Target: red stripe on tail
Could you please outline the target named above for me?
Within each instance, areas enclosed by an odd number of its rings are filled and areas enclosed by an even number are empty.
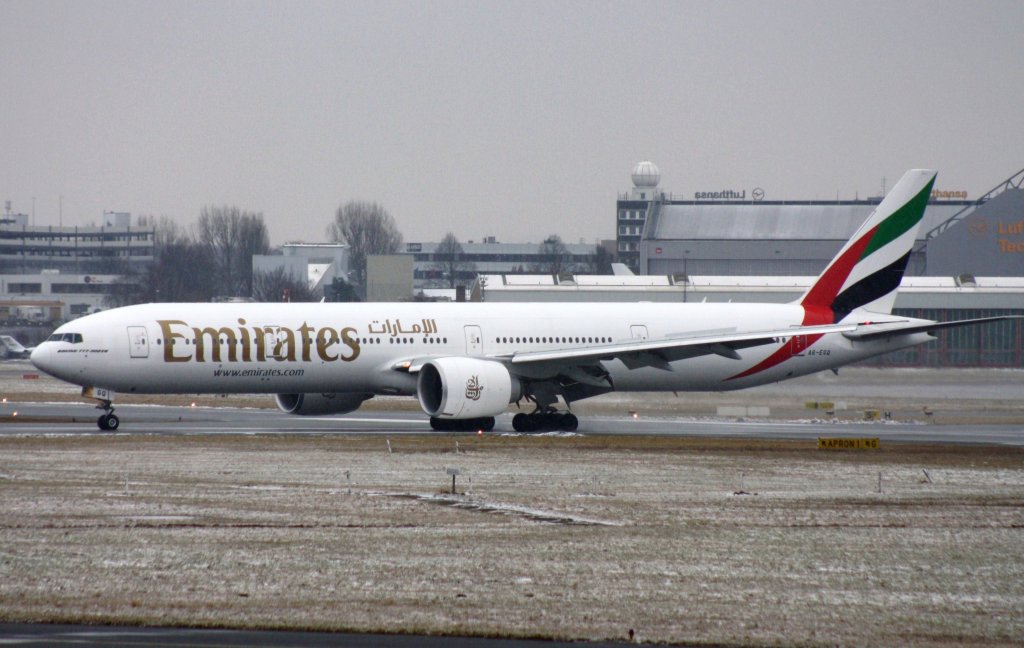
[[[836,259],[803,298],[801,304],[808,307],[823,307],[831,309],[833,303],[855,266],[861,259],[872,238],[878,230],[877,226],[869,231],[846,250],[841,256]],[[820,323],[833,323],[829,321]]]

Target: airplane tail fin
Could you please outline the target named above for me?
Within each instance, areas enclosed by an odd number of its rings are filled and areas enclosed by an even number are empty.
[[[830,320],[838,322],[855,309],[862,308],[874,312],[887,313],[891,312],[899,285],[908,263],[919,225],[923,216],[937,172],[931,170],[915,169],[906,173],[844,246],[798,302],[806,308],[824,314],[831,310]]]

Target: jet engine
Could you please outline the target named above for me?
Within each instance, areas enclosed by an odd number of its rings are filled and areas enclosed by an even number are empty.
[[[424,364],[418,375],[417,394],[422,410],[432,417],[440,419],[466,419],[496,416],[505,411],[509,403],[518,400],[521,395],[521,387],[518,380],[513,379],[505,366],[495,361],[463,357],[446,357],[431,360]]]
[[[344,392],[342,393],[314,393],[280,394],[275,395],[276,405],[284,412],[297,415],[313,415],[342,414],[354,411],[365,401],[374,395],[358,392]]]

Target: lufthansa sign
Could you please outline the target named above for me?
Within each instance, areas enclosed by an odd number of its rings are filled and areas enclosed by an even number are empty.
[[[931,199],[956,199],[963,200],[967,199],[968,195],[966,191],[955,191],[933,190],[931,194]]]
[[[694,197],[695,200],[746,200],[746,190],[737,191],[729,189],[731,190],[725,190],[710,192],[695,192]]]
[[[694,193],[694,200],[701,200],[714,201],[723,200],[747,200],[747,190],[737,190],[727,189],[718,191],[699,191]],[[756,201],[760,201],[764,199],[765,193],[764,189],[758,187],[752,190],[751,195],[752,200]]]

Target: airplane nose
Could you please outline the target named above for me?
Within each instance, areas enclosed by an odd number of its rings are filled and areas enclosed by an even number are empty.
[[[50,373],[52,368],[51,360],[52,356],[52,350],[49,344],[44,342],[36,347],[32,352],[30,356],[30,360],[35,367],[40,370],[45,372]]]

